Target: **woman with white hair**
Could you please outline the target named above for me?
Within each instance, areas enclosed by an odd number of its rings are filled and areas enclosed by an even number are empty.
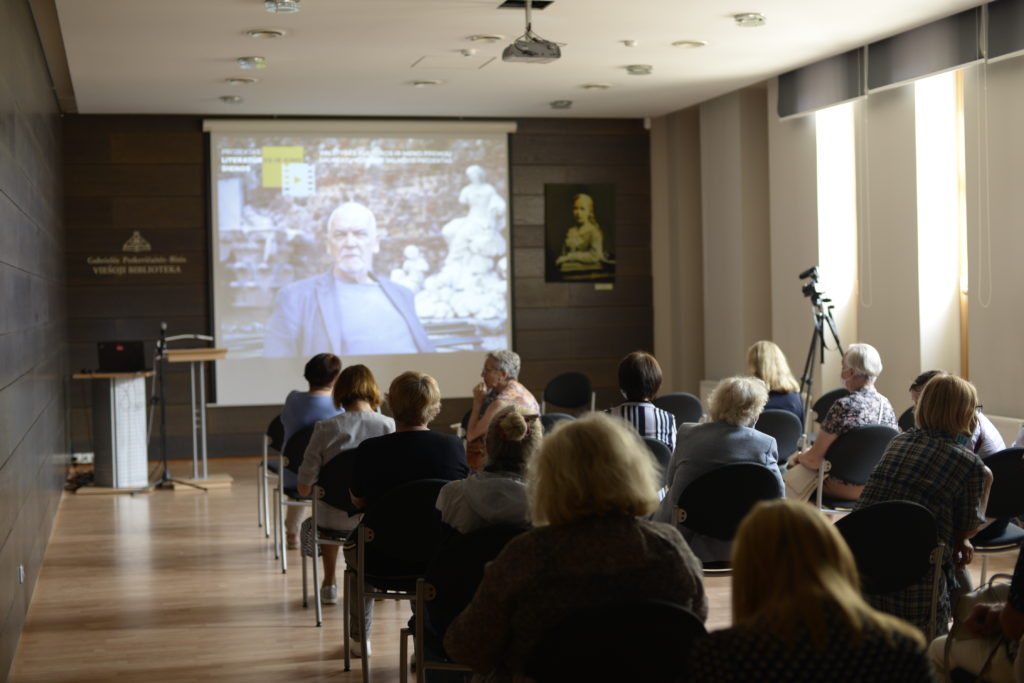
[[[473,401],[466,433],[467,447],[467,461],[471,470],[478,472],[483,469],[484,447],[484,439],[492,420],[499,410],[509,405],[520,405],[530,413],[540,413],[539,403],[528,389],[517,381],[521,364],[519,355],[510,350],[498,350],[487,353],[481,375],[481,381],[473,389]]]
[[[593,412],[577,420],[565,423],[546,437],[528,466],[531,512],[535,528],[512,539],[493,562],[489,563],[472,601],[447,630],[443,645],[453,660],[471,666],[476,673],[490,681],[521,680],[531,653],[547,631],[578,610],[598,604],[650,598],[685,606],[703,620],[708,616],[701,566],[678,532],[672,526],[642,519],[656,508],[658,479],[655,466],[641,438],[621,420]]]
[[[839,436],[855,428],[868,425],[883,425],[898,429],[897,419],[890,401],[875,389],[874,384],[882,369],[882,364],[877,350],[869,344],[859,343],[850,346],[843,357],[841,376],[844,387],[852,393],[835,401],[821,423],[821,430],[812,447],[794,456],[791,462],[815,471],[821,466],[828,449]],[[846,500],[857,500],[864,487],[830,476],[825,482],[823,491],[827,495]]]
[[[679,430],[676,448],[668,469],[669,491],[654,517],[655,521],[672,522],[673,508],[683,490],[701,476],[721,467],[738,463],[758,463],[770,469],[778,480],[780,498],[784,495],[785,487],[779,468],[777,444],[775,438],[752,428],[768,399],[767,385],[756,377],[731,377],[721,381],[711,395],[709,401],[709,414],[711,421],[703,424],[684,424]],[[696,555],[705,563],[729,560],[732,543],[696,534],[683,527],[681,531]]]

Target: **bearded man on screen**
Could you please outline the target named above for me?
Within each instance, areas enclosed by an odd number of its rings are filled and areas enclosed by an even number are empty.
[[[380,249],[376,219],[368,208],[356,202],[345,202],[333,211],[327,222],[326,247],[335,264],[328,272],[287,285],[278,291],[273,312],[267,323],[264,339],[264,357],[293,357],[328,352],[341,356],[415,353],[434,351],[415,309],[413,293],[408,289],[372,272],[374,254]]]

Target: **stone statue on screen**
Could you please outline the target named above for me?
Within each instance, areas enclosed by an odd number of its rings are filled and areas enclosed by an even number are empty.
[[[576,224],[568,229],[560,256],[554,261],[563,273],[597,270],[601,269],[603,263],[612,263],[604,250],[603,233],[595,215],[593,199],[589,194],[574,194],[572,211]]]
[[[491,183],[486,182],[484,169],[475,164],[468,167],[465,172],[469,182],[459,193],[458,202],[469,209],[465,216],[452,219],[443,226],[442,233],[448,245],[448,252],[440,272],[427,278],[416,299],[417,311],[421,317],[439,320],[470,319],[477,321],[504,321],[507,315],[506,306],[507,271],[505,229],[506,202]]]

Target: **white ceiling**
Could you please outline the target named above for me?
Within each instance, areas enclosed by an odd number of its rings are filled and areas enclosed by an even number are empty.
[[[523,32],[524,12],[497,8],[501,0],[305,0],[298,14],[276,15],[264,11],[263,0],[54,0],[79,113],[359,116],[531,117],[645,117],[666,114],[792,69],[977,5],[979,0],[748,0],[739,5],[715,0],[557,0],[545,11],[534,10],[533,30],[546,39],[564,43],[562,60],[544,65],[501,62],[500,53],[508,42]],[[759,28],[738,28],[731,15],[752,10],[767,15],[767,24]],[[269,68],[257,71],[240,70],[235,59],[252,54],[267,57]],[[278,28],[288,32],[281,40],[256,40],[243,34],[253,28]],[[468,35],[497,32],[508,39],[494,44],[473,44]],[[634,63],[652,64],[653,76],[628,76],[623,67]],[[261,82],[248,86],[227,86],[224,78],[256,76]],[[671,42],[686,39],[708,41],[704,48],[674,48]],[[553,111],[547,103],[565,98],[574,102],[569,111]],[[417,79],[441,79],[441,86],[416,88],[408,84]],[[614,87],[604,91],[583,90],[583,83],[608,83]],[[221,95],[243,95],[245,102],[233,105],[220,102]],[[637,47],[624,47],[623,40],[637,40]],[[462,49],[477,49],[473,56],[460,55]]]

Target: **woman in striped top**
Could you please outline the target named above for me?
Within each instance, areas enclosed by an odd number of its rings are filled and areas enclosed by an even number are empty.
[[[662,383],[662,372],[659,364],[653,355],[642,351],[634,351],[623,358],[618,367],[618,375],[620,390],[627,402],[606,410],[610,414],[623,418],[632,425],[642,437],[655,438],[667,444],[670,450],[674,450],[676,438],[676,427],[674,415],[653,405],[652,400],[657,393]]]

